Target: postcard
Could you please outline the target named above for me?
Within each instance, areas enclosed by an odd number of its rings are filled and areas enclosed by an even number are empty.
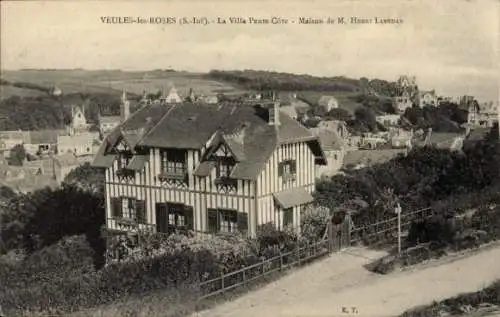
[[[332,1],[267,0],[69,1],[6,1],[0,3],[0,316],[284,316],[492,316],[500,314],[500,129],[500,2],[492,0]]]

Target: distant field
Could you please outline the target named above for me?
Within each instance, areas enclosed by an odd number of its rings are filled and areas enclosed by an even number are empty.
[[[187,96],[191,87],[194,90],[195,94],[211,94],[224,93],[228,94],[242,92],[243,91],[233,87],[233,86],[215,81],[192,77],[176,76],[171,76],[173,77],[158,79],[144,79],[128,80],[106,81],[96,82],[95,85],[99,85],[103,87],[107,87],[113,89],[120,90],[120,91],[124,89],[133,93],[142,94],[145,89],[148,92],[154,93],[161,89],[167,92],[173,84],[180,95]]]
[[[22,88],[15,87],[11,86],[1,85],[0,88],[0,100],[7,99],[15,95],[22,97],[35,97],[45,95],[47,94],[43,92],[38,90]]]
[[[24,70],[22,71],[4,71],[2,74],[2,79],[12,82],[22,82],[33,83],[47,87],[58,86],[64,93],[79,92],[91,92],[95,93],[110,92],[118,93],[124,89],[134,93],[140,94],[145,90],[152,92],[156,92],[160,89],[169,89],[173,83],[181,95],[187,95],[190,88],[194,89],[196,94],[237,93],[243,92],[232,85],[208,79],[202,78],[201,74],[182,72],[150,71],[148,72],[127,72],[115,70],[107,71],[63,70]]]
[[[302,98],[310,104],[315,106],[322,95],[334,96],[338,100],[339,104],[339,108],[345,109],[347,111],[352,115],[356,109],[363,106],[359,103],[353,100],[348,97],[354,96],[359,93],[351,92],[328,92],[308,91],[298,92],[298,97]]]

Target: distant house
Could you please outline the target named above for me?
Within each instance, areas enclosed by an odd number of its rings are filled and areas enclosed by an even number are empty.
[[[219,101],[217,96],[215,95],[202,95],[200,96],[199,96],[198,100],[207,104],[217,104],[218,102]]]
[[[349,132],[347,128],[346,122],[338,120],[323,120],[325,121],[321,121],[318,125],[318,128],[330,130],[335,132],[344,140],[348,138],[350,133]]]
[[[282,106],[282,108],[288,107],[289,106],[294,108],[297,113],[297,117],[303,116],[311,107],[309,104],[303,101],[298,98],[296,93],[292,92],[279,92],[277,97],[280,102]]]
[[[391,126],[395,126],[399,124],[401,117],[401,115],[399,114],[386,114],[384,115],[376,116],[376,121],[381,124],[387,127]]]
[[[430,91],[421,91],[419,94],[419,106],[422,108],[426,106],[431,106],[435,107],[438,106],[438,98],[434,90]]]
[[[345,152],[346,154],[345,142],[342,138],[337,131],[321,128],[311,128],[310,131],[319,138],[320,143],[325,153],[327,165],[316,165],[316,176],[331,176],[337,174],[341,168],[343,163]]]
[[[0,138],[3,142],[3,149],[4,147],[7,151],[8,150],[12,149],[15,145],[22,144],[26,144],[30,143],[30,135],[29,131],[24,131],[18,130],[20,131],[0,131]]]
[[[84,131],[88,130],[90,126],[87,122],[85,115],[85,108],[82,106],[72,106],[72,121],[70,127],[72,133],[80,131]]]
[[[76,135],[57,136],[57,152],[60,154],[70,153],[77,156],[90,155],[94,155],[95,153],[97,143],[99,139],[99,133],[88,132]]]
[[[388,136],[390,144],[392,148],[409,148],[413,147],[411,142],[413,138],[413,130],[411,131],[406,131],[399,128],[395,128],[390,130]]]
[[[172,87],[170,90],[168,95],[160,97],[160,101],[162,102],[169,103],[180,103],[182,102],[182,98],[179,95],[174,85]]]
[[[62,182],[69,173],[76,168],[82,165],[77,158],[77,157],[71,154],[62,154],[64,155],[53,156],[53,164],[54,176],[57,182]]]
[[[406,155],[407,151],[406,149],[386,149],[382,150],[363,150],[351,151],[347,152],[344,158],[342,168],[348,170],[350,169],[355,170],[379,164],[382,164],[394,159],[400,155]]]
[[[121,117],[119,116],[99,116],[99,129],[101,133],[105,135],[109,133],[119,125],[121,121]]]
[[[61,89],[56,86],[54,86],[51,90],[50,92],[52,96],[61,96],[62,94],[62,93]]]
[[[335,109],[339,107],[339,104],[336,98],[332,96],[321,96],[318,101],[318,106],[322,108],[325,112],[329,112],[330,110]]]
[[[400,113],[402,113],[413,106],[413,101],[417,95],[418,89],[415,76],[402,75],[397,79],[396,84],[397,89],[396,96],[393,100],[393,104],[395,108]]]
[[[48,130],[43,130],[29,131],[30,138],[28,143],[24,145],[27,153],[34,155],[48,155],[56,152],[57,144],[57,137],[63,135],[67,135],[67,130],[63,129],[52,129]]]
[[[20,167],[18,166],[0,165],[0,184],[12,188],[14,191],[24,193],[30,192],[47,186],[53,188],[58,185],[57,184],[50,169],[51,165],[45,162],[30,162],[25,166]]]
[[[404,113],[407,109],[412,107],[413,105],[412,99],[410,95],[407,91],[404,91],[401,96],[398,96],[393,99],[393,104],[399,113]]]

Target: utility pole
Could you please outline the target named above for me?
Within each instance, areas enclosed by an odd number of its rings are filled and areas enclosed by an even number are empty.
[[[399,203],[399,201],[396,205],[395,210],[396,215],[397,213],[398,231],[398,254],[400,257],[401,253],[401,207]]]

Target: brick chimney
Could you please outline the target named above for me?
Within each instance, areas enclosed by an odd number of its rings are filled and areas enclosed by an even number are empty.
[[[272,99],[273,103],[272,104],[269,108],[269,125],[278,126],[280,125],[280,110],[279,112],[280,107],[280,103],[276,100],[276,96],[274,92],[273,91]]]
[[[123,90],[123,91],[120,108],[120,112],[121,122],[125,122],[128,118],[130,114],[130,101],[127,99],[127,95],[125,90]]]

